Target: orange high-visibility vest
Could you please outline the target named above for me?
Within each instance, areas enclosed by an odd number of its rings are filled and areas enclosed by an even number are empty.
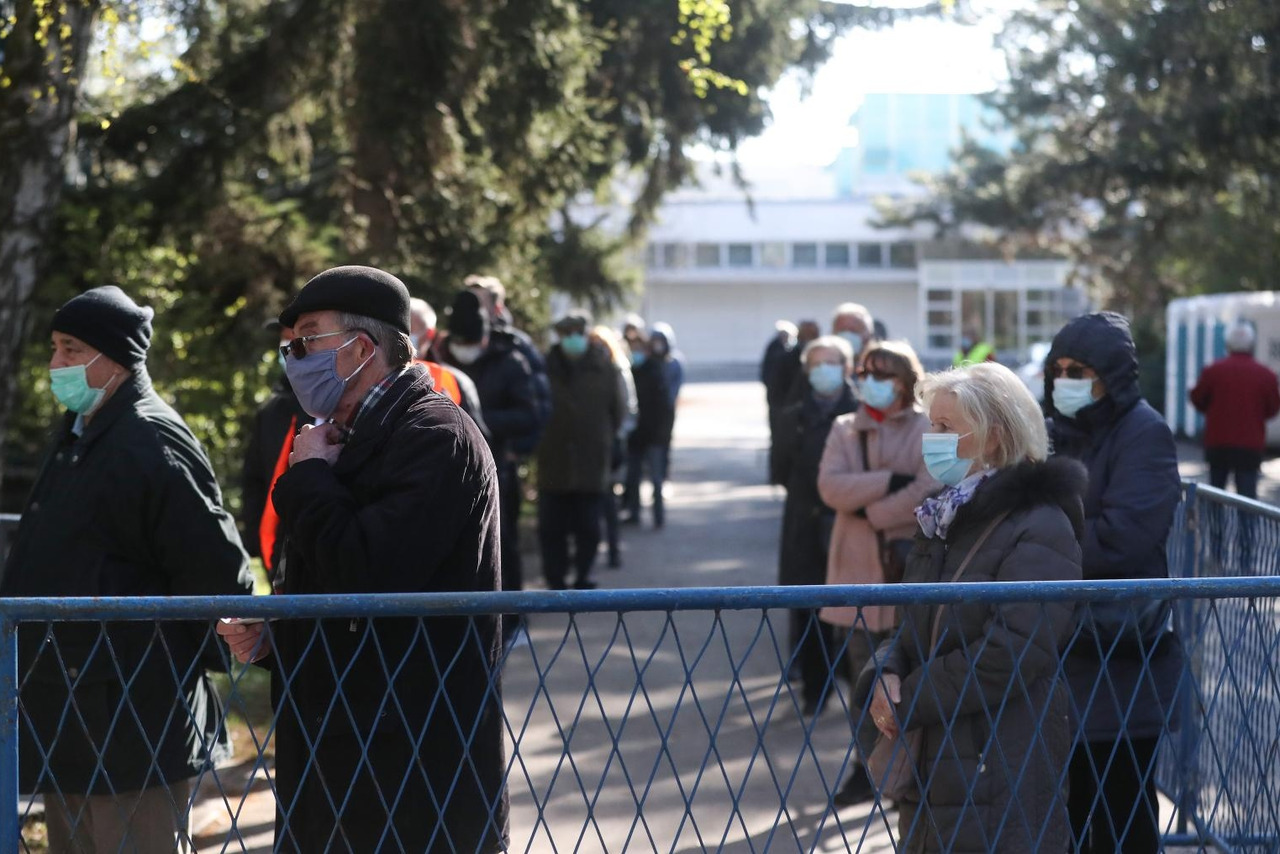
[[[414,360],[428,369],[433,379],[435,389],[445,394],[456,404],[460,405],[462,401],[461,389],[452,371],[441,364],[424,360]]]
[[[259,527],[259,537],[262,562],[267,571],[271,572],[273,568],[272,564],[279,520],[272,501],[271,494],[278,479],[288,468],[298,424],[296,414],[291,419],[289,427],[276,462],[267,494],[267,498]]]

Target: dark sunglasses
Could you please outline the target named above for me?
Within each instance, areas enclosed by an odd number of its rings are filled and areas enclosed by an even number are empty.
[[[305,358],[308,354],[308,342],[323,338],[351,333],[362,333],[368,336],[376,347],[378,342],[366,330],[355,328],[294,338],[286,344],[280,346],[279,350],[283,356],[298,359]]]
[[[864,368],[856,371],[856,376],[860,379],[864,379],[870,376],[879,381],[887,381],[897,379],[897,374],[893,372]]]
[[[1064,368],[1054,364],[1049,370],[1054,378],[1067,378],[1077,380],[1086,378],[1085,371],[1091,371],[1089,367],[1078,365],[1072,365]]]

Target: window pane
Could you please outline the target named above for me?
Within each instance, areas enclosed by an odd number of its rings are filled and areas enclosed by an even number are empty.
[[[695,260],[696,266],[701,268],[716,267],[720,267],[720,252],[721,248],[718,244],[700,243],[695,246]]]
[[[953,313],[948,310],[930,310],[928,313],[928,324],[931,328],[940,327],[949,331],[953,321]]]
[[[646,247],[645,263],[647,267],[652,269],[657,267],[659,258],[658,245],[650,243]]]
[[[948,290],[929,290],[927,293],[927,299],[930,303],[951,304],[954,297],[954,291]]]
[[[883,266],[883,249],[882,244],[876,243],[862,243],[858,245],[858,265],[861,267],[879,267]]]
[[[663,262],[662,266],[669,268],[682,268],[687,266],[688,253],[686,244],[672,243],[663,244],[663,249],[662,254]]]
[[[850,263],[850,258],[849,245],[842,243],[828,243],[825,248],[825,262],[827,267],[847,268]]]
[[[989,340],[989,333],[986,323],[986,301],[987,293],[983,291],[966,291],[961,293],[961,311],[962,333],[973,338],[977,341]]]
[[[786,243],[766,243],[761,245],[761,265],[767,267],[776,268],[783,267],[786,262]]]
[[[798,243],[793,246],[793,252],[792,263],[794,267],[803,267],[808,268],[817,266],[817,244],[813,243]]]
[[[930,334],[928,337],[928,345],[930,349],[949,350],[953,349],[955,346],[953,338],[950,334]]]
[[[994,322],[995,328],[993,344],[999,350],[1010,350],[1018,348],[1018,295],[1016,291],[995,291],[994,296]]]
[[[916,251],[914,243],[904,242],[890,244],[889,261],[892,268],[914,268],[916,264]]]
[[[749,267],[753,265],[753,248],[751,244],[729,244],[728,249],[728,258],[729,266],[734,267]]]

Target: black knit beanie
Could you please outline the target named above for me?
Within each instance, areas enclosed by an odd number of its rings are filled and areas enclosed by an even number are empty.
[[[476,294],[469,290],[462,290],[455,295],[449,320],[449,330],[451,337],[460,342],[477,343],[484,339],[489,333],[489,318]]]
[[[56,312],[51,323],[52,330],[74,336],[102,353],[125,368],[132,369],[144,364],[151,339],[154,311],[149,307],[139,306],[117,286],[102,286],[87,291],[71,299]]]

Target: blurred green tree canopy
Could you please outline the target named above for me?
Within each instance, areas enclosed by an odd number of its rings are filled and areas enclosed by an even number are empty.
[[[1280,5],[1270,0],[1214,0],[1210,2],[1154,2],[1150,0],[1042,0],[1012,18],[1001,37],[1009,63],[1009,81],[988,100],[1016,135],[1016,145],[1006,154],[965,142],[953,171],[926,182],[928,198],[887,209],[886,222],[932,222],[944,233],[967,227],[1015,252],[1035,246],[1075,258],[1080,279],[1096,286],[1106,303],[1135,317],[1143,331],[1159,338],[1168,299],[1190,293],[1276,288],[1280,253],[1280,198],[1274,185],[1280,170]]]
[[[903,14],[934,14],[940,3],[907,12],[806,0],[38,0],[0,3],[0,426],[11,509],[39,454],[55,406],[47,391],[47,319],[55,307],[84,288],[113,282],[157,309],[151,376],[209,449],[224,484],[234,484],[244,422],[267,392],[274,362],[263,326],[309,276],[335,263],[368,263],[397,272],[415,293],[443,307],[466,274],[478,271],[503,278],[517,316],[538,327],[551,288],[601,306],[625,294],[635,273],[631,257],[665,192],[692,178],[691,145],[726,151],[763,129],[769,114],[761,95],[789,68],[811,73],[828,55],[834,39],[851,26],[884,26]],[[623,229],[573,220],[574,201],[607,202],[622,183],[636,188]]]

